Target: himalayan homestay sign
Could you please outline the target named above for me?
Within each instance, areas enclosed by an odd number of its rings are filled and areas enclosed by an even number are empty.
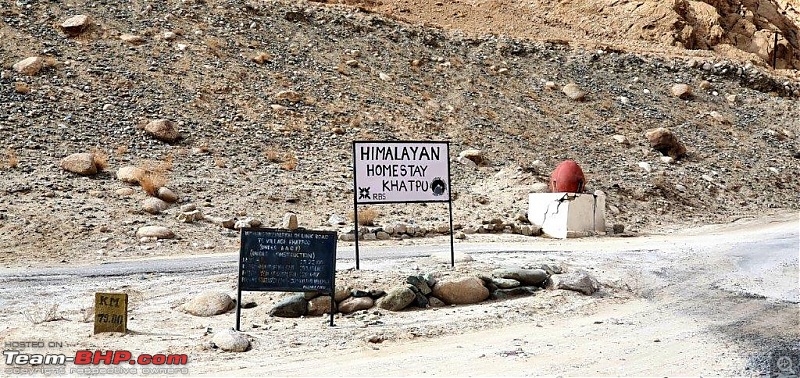
[[[448,142],[416,142],[358,141],[353,143],[354,170],[356,204],[381,203],[438,202],[450,202],[449,147]]]

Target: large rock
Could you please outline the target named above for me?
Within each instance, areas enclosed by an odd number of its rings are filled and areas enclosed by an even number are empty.
[[[286,213],[283,218],[282,221],[281,228],[291,230],[296,230],[298,227],[298,222],[296,214],[292,213]]]
[[[233,352],[243,352],[248,350],[250,346],[250,342],[244,334],[231,330],[224,330],[214,334],[212,341],[213,344],[224,351]]]
[[[139,184],[140,180],[142,179],[146,172],[145,170],[135,166],[125,166],[119,168],[116,173],[117,179],[126,183],[133,184]]]
[[[484,285],[482,280],[477,277],[467,277],[461,279],[449,281],[439,281],[433,288],[433,295],[448,304],[471,304],[481,302],[489,297],[489,291]]]
[[[500,278],[494,278],[490,281],[499,288],[502,289],[509,289],[514,288],[520,286],[520,282],[516,280],[512,279]]]
[[[137,229],[136,236],[139,238],[144,238],[144,237],[160,239],[170,239],[175,237],[175,235],[169,228],[161,226],[144,226]]]
[[[367,296],[368,297],[351,297],[344,300],[338,305],[340,313],[347,314],[352,313],[361,310],[365,310],[373,307],[374,301],[372,298]]]
[[[600,286],[598,281],[586,271],[580,270],[578,271],[558,276],[558,283],[556,284],[556,288],[580,292],[585,295],[591,295],[598,290]]]
[[[573,100],[577,101],[581,101],[585,99],[586,92],[580,88],[577,84],[573,83],[569,83],[562,88],[562,92],[568,97]]]
[[[29,57],[14,64],[12,67],[14,70],[22,74],[32,76],[36,75],[43,67],[43,59],[39,57]]]
[[[350,297],[352,291],[352,287],[346,286],[337,286],[335,290],[334,297],[334,299],[337,303],[342,301]]]
[[[332,305],[332,300],[331,296],[319,296],[309,300],[308,305],[307,316],[320,316],[324,314],[329,313],[335,312],[335,304]]]
[[[179,140],[181,136],[174,122],[166,119],[160,119],[148,123],[145,127],[145,131],[159,140],[169,143],[173,143]]]
[[[421,276],[409,276],[406,280],[407,283],[412,285],[416,287],[423,295],[429,295],[432,291],[425,278]]]
[[[677,159],[686,154],[686,148],[670,130],[662,127],[651,129],[646,132],[645,136],[649,140],[651,147],[659,151],[664,155],[672,157],[673,159]]]
[[[77,153],[68,156],[61,160],[60,164],[61,168],[67,171],[83,175],[90,175],[98,173],[98,169],[95,163],[94,156],[92,153]]]
[[[529,285],[542,287],[549,277],[546,271],[539,269],[537,269],[505,268],[507,269],[497,269],[492,272],[492,276],[506,279],[510,279],[518,281],[524,285]]]
[[[192,315],[206,317],[224,313],[234,308],[235,304],[231,297],[225,293],[217,291],[205,291],[182,306],[182,310]]]
[[[152,197],[148,197],[143,201],[142,208],[145,212],[152,214],[158,214],[170,207],[169,204],[159,198]]]
[[[468,149],[459,153],[457,160],[460,162],[464,162],[464,159],[466,159],[477,165],[480,165],[486,162],[481,151],[477,149]]]
[[[306,300],[304,295],[294,295],[284,299],[276,304],[268,313],[271,316],[279,317],[296,318],[306,315],[308,310],[308,300]]]
[[[514,288],[502,289],[498,289],[492,292],[491,297],[494,299],[505,299],[510,297],[532,295],[538,291],[542,289],[535,286],[519,286]]]
[[[399,311],[407,307],[416,300],[416,293],[407,286],[400,286],[392,289],[383,297],[377,301],[377,306],[383,309],[391,311]]]
[[[692,95],[692,89],[689,85],[685,84],[676,84],[671,87],[671,93],[675,96],[682,99],[689,99]]]
[[[178,198],[177,194],[175,193],[170,189],[166,187],[161,187],[156,191],[156,196],[160,199],[168,203],[173,203],[177,202]]]
[[[302,100],[302,95],[298,92],[291,90],[286,90],[276,93],[275,96],[274,96],[276,100],[285,100],[294,103],[296,103]]]
[[[91,25],[91,21],[88,15],[77,15],[67,19],[60,25],[62,30],[66,33],[74,36],[83,32]]]

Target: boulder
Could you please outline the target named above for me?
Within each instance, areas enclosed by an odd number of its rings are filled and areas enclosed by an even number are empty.
[[[166,187],[161,187],[157,190],[156,194],[158,198],[168,203],[173,203],[177,202],[178,198],[177,194],[176,194],[170,189]]]
[[[406,280],[407,283],[412,285],[416,287],[423,295],[429,295],[432,291],[425,278],[421,276],[409,276]]]
[[[467,159],[477,165],[480,165],[486,162],[481,151],[477,149],[468,149],[459,153],[458,157],[458,161],[462,161],[462,159]]]
[[[336,214],[331,214],[327,221],[330,226],[345,225],[347,221],[343,216]]]
[[[67,19],[60,25],[62,30],[66,33],[73,36],[79,34],[83,32],[91,25],[91,21],[88,15],[77,15]]]
[[[383,309],[391,311],[399,311],[407,307],[416,300],[416,293],[407,286],[400,286],[392,289],[383,297],[377,301],[377,306]]]
[[[573,83],[569,83],[562,88],[562,92],[566,95],[571,99],[576,101],[580,101],[585,100],[586,92],[580,88],[577,84]]]
[[[212,339],[213,344],[224,351],[231,352],[242,352],[247,351],[250,347],[250,342],[244,334],[231,330],[226,330],[215,333]]]
[[[532,295],[541,289],[540,287],[532,286],[519,286],[514,288],[502,289],[498,289],[491,294],[497,299],[501,299],[511,297],[519,296]]]
[[[346,299],[351,296],[352,288],[353,287],[349,287],[337,286],[334,295],[334,299],[336,303],[340,302]]]
[[[235,304],[231,297],[225,293],[217,291],[205,291],[182,306],[183,311],[195,316],[207,317],[224,313],[234,308]]]
[[[157,139],[169,143],[173,143],[179,140],[181,136],[174,122],[166,119],[160,119],[149,122],[145,127],[145,131]]]
[[[647,131],[645,135],[649,141],[652,148],[656,149],[664,155],[677,159],[685,155],[686,153],[686,149],[676,136],[667,128],[659,127]]]
[[[306,300],[304,295],[294,295],[286,298],[276,304],[268,313],[271,316],[278,317],[297,318],[306,315],[308,310],[308,300]]]
[[[29,57],[14,64],[12,68],[17,72],[25,75],[32,76],[36,75],[43,67],[43,59],[39,57]]]
[[[296,103],[302,100],[302,95],[298,92],[291,90],[285,90],[279,92],[275,94],[274,98],[277,100],[285,100],[294,103]]]
[[[575,291],[579,292],[585,295],[591,295],[600,288],[599,282],[594,277],[584,270],[581,270],[558,276],[558,282],[556,285],[556,289],[561,289]]]
[[[492,272],[492,276],[506,279],[510,279],[518,281],[522,284],[542,287],[545,283],[549,276],[546,271],[539,269],[506,268],[504,269],[497,269]]]
[[[142,208],[145,212],[152,214],[158,214],[170,207],[168,203],[158,198],[152,197],[148,197],[143,201]]]
[[[203,213],[199,210],[192,210],[178,213],[176,217],[177,220],[184,223],[193,223],[204,219]]]
[[[60,163],[61,168],[67,171],[83,175],[91,175],[97,173],[98,169],[95,163],[94,156],[92,153],[76,153],[63,158]]]
[[[365,310],[373,307],[374,301],[371,297],[368,296],[364,297],[351,297],[344,300],[338,305],[340,313],[347,314],[352,313],[361,310]]]
[[[320,316],[327,313],[329,314],[335,311],[335,302],[332,306],[332,300],[331,296],[319,296],[309,300],[308,305],[307,316]]]
[[[514,288],[520,286],[520,282],[516,280],[512,279],[500,278],[492,278],[491,281],[494,285],[501,289],[509,289]]]
[[[489,297],[489,291],[484,285],[482,280],[477,277],[468,277],[450,281],[440,281],[433,287],[432,291],[433,295],[448,304],[471,304],[481,302]]]
[[[142,36],[138,35],[130,34],[122,34],[120,37],[121,40],[128,43],[135,45],[139,45],[144,43],[146,41],[145,40]]]
[[[296,214],[292,213],[286,213],[283,218],[282,221],[281,228],[291,230],[296,230],[298,227],[298,222]]]
[[[428,306],[433,307],[443,307],[447,305],[446,303],[439,299],[433,296],[427,298],[428,300]]]
[[[143,238],[170,239],[175,237],[175,235],[169,228],[161,226],[144,226],[137,229],[136,236],[139,238]]]
[[[131,184],[139,184],[140,180],[142,179],[146,172],[145,170],[135,166],[125,166],[118,169],[116,175],[117,179],[123,182]]]
[[[676,84],[671,87],[671,93],[676,97],[683,99],[689,99],[692,95],[692,89],[689,85],[685,84]]]

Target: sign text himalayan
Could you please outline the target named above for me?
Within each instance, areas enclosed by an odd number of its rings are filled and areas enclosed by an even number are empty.
[[[356,203],[430,202],[446,202],[450,200],[449,163],[449,146],[447,142],[354,142],[354,159],[356,195]]]

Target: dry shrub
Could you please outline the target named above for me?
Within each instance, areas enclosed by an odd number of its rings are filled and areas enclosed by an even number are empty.
[[[101,149],[96,147],[91,151],[92,155],[93,161],[98,171],[103,171],[108,168],[109,164],[108,161],[108,156],[105,151]]]
[[[276,149],[272,148],[268,148],[263,151],[263,155],[269,162],[274,163],[282,162],[283,160],[280,154]]]
[[[124,145],[119,145],[115,148],[115,152],[116,156],[121,156],[127,153],[129,149],[128,146]]]
[[[30,93],[31,89],[29,85],[25,83],[21,82],[16,82],[15,85],[15,92],[21,94],[26,94]]]
[[[265,52],[260,52],[251,57],[252,61],[258,64],[263,64],[270,61],[272,58],[270,54]]]
[[[19,159],[14,150],[10,148],[6,149],[6,164],[8,168],[15,168],[17,167],[19,163]]]
[[[58,314],[58,304],[52,304],[49,308],[44,308],[40,305],[36,304],[24,311],[23,312],[23,316],[29,321],[33,324],[41,324],[41,323],[59,320],[66,320]]]
[[[370,207],[358,212],[358,224],[362,226],[375,226],[375,220],[379,214],[377,210],[372,207]],[[355,215],[351,214],[350,218],[352,222]]]
[[[280,166],[281,169],[289,171],[293,170],[297,167],[298,161],[297,163],[297,158],[293,155],[288,155],[287,158]]]
[[[158,189],[166,185],[167,181],[166,176],[161,172],[150,170],[146,170],[145,174],[142,177],[139,182],[141,187],[148,195],[153,196],[157,196]]]
[[[219,168],[225,168],[226,166],[226,160],[222,157],[218,155],[214,155],[213,159],[214,161],[214,165]]]
[[[94,316],[94,307],[92,306],[93,307],[89,307],[81,309],[81,316],[82,314],[81,322],[85,323],[89,323],[93,322]]]

